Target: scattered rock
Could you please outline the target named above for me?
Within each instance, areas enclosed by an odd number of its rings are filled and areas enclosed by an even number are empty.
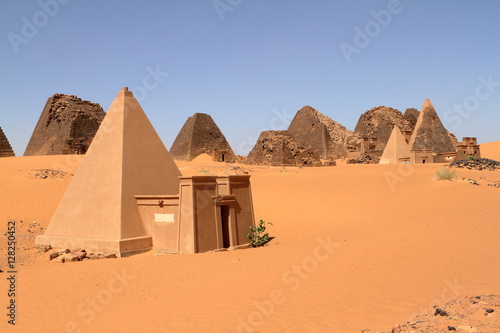
[[[53,248],[49,245],[37,245],[36,247],[39,253],[40,252],[46,252]]]
[[[439,315],[442,316],[448,316],[448,313],[444,310],[440,308],[436,308],[434,315],[435,316]]]
[[[452,331],[450,330],[456,331],[456,328],[453,326],[448,326],[448,330],[449,330]]]
[[[500,169],[500,162],[494,160],[483,158],[472,158],[474,159],[460,160],[450,163],[449,167],[465,168],[471,170],[485,170],[492,171]]]
[[[484,310],[488,313],[493,313],[494,311],[494,309],[490,308],[488,308]]]
[[[101,259],[118,258],[117,257],[116,253],[105,253],[100,256]]]
[[[470,184],[475,185],[479,185],[480,187],[480,184],[476,181],[474,179],[462,178],[462,181],[467,182]]]
[[[474,333],[479,331],[477,329],[470,326],[457,326],[456,329],[457,332],[465,332]]]
[[[50,259],[51,260],[52,260],[60,256],[60,253],[56,252],[52,252],[54,253],[51,253],[49,257]]]
[[[362,155],[355,158],[349,159],[347,160],[347,164],[377,164],[379,159],[373,156],[369,155]]]
[[[38,178],[41,179],[64,178],[65,177],[67,173],[61,170],[43,169],[38,169],[34,171],[36,172],[28,173],[27,177],[33,179],[34,179]]]

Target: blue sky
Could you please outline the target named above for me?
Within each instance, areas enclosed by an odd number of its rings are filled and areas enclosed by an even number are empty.
[[[207,113],[213,117],[236,152],[245,155],[252,147],[261,131],[269,129],[286,129],[295,112],[308,104],[350,129],[354,129],[360,115],[375,106],[386,105],[403,111],[411,106],[420,109],[425,98],[430,98],[445,126],[459,137],[475,135],[480,143],[500,140],[500,84],[499,1],[445,0],[440,1],[394,0],[351,1],[345,0],[284,1],[260,0],[205,0],[125,1],[68,0],[14,1],[1,0],[0,5],[0,65],[1,71],[0,124],[18,156],[23,153],[47,98],[56,93],[70,94],[101,104],[106,111],[122,86],[132,89],[165,144],[169,148],[186,119],[196,112]]]

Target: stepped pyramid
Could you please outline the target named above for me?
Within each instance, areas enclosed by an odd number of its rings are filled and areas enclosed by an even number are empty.
[[[205,153],[209,154],[216,161],[235,162],[235,154],[224,136],[210,115],[196,112],[193,116],[189,117],[177,136],[169,152],[173,158],[179,160],[190,161],[199,155]]]
[[[287,131],[296,141],[300,145],[318,152],[321,159],[327,159],[331,160],[344,157],[347,157],[348,153],[354,151],[359,151],[361,146],[361,137],[356,133],[351,131],[315,109],[309,106],[304,106],[295,115]]]
[[[6,136],[1,127],[0,128],[0,157],[10,157],[15,156],[14,152]]]
[[[85,154],[105,115],[105,112],[99,104],[83,100],[73,95],[56,94],[49,98],[42,112],[23,156],[51,155],[72,154]]]
[[[140,249],[152,248],[152,238],[141,218],[136,201],[135,195],[145,194],[150,195],[178,195],[180,172],[138,102],[127,88],[123,88],[113,102],[107,114],[49,225],[44,235],[36,238],[37,245],[48,245],[61,248],[84,248],[88,250],[116,252],[122,254]]]
[[[444,127],[430,100],[426,99],[423,105],[409,143],[410,149],[412,152],[412,163],[441,162],[451,161],[452,157],[456,154],[456,150],[448,132]],[[432,161],[430,155],[434,156]],[[418,156],[420,153],[421,157]]]
[[[386,145],[382,155],[380,159],[379,164],[396,164],[410,161],[410,151],[408,143],[406,141],[404,136],[401,131],[396,124],[393,128],[391,135]]]

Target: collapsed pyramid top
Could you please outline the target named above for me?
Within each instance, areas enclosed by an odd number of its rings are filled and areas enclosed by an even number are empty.
[[[137,100],[127,88],[123,88],[113,102],[82,162],[64,196],[44,235],[37,238],[37,244],[51,245],[55,247],[81,247],[89,249],[122,253],[143,247],[147,247],[151,240],[148,236],[137,207],[135,195],[146,194],[157,195],[162,194],[173,195],[178,193],[180,172]]]
[[[411,138],[409,144],[411,150],[432,150],[435,154],[455,152],[454,145],[447,130],[446,130],[441,121],[430,100],[426,99],[424,103]]]

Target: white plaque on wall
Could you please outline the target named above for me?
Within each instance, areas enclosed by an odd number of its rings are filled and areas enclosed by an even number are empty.
[[[174,218],[174,214],[155,214],[155,222],[175,222]]]

